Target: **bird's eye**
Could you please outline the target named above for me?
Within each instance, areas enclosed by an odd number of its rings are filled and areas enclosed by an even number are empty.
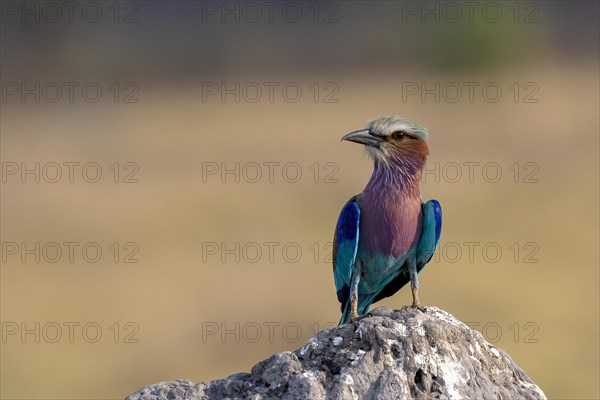
[[[405,132],[401,131],[394,131],[392,134],[392,138],[396,140],[402,139],[405,135]]]

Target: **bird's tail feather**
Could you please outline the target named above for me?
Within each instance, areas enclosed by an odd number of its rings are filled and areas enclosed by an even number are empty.
[[[350,308],[351,301],[346,301],[342,314],[341,318],[338,324],[338,326],[345,324],[349,319],[350,315]]]

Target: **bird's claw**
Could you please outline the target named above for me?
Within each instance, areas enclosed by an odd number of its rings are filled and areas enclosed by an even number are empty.
[[[356,321],[361,320],[365,318],[372,317],[373,315],[372,313],[368,312],[366,313],[358,316],[353,320]]]
[[[416,309],[422,312],[426,312],[426,307],[422,305],[419,303],[414,303],[410,306],[412,309]]]
[[[408,305],[406,304],[402,306],[400,310],[402,312],[409,310],[414,310],[416,309],[420,311],[425,312],[425,307],[420,305],[421,304],[413,305],[415,304]]]

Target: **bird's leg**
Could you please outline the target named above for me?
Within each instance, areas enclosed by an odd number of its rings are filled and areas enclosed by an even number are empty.
[[[419,307],[420,305],[419,299],[418,296],[418,287],[411,287],[412,291],[413,300],[412,307]]]
[[[419,283],[418,282],[418,277],[416,269],[416,265],[413,263],[409,263],[409,264],[410,284],[412,292],[413,301],[412,306],[414,308],[419,308],[420,304],[418,296]]]
[[[350,320],[355,320],[358,316],[358,286],[360,278],[360,266],[358,262],[356,262],[354,268],[351,285],[351,294],[350,292],[351,300],[351,307]]]

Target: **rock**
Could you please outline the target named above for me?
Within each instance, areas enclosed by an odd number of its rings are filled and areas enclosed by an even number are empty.
[[[224,379],[196,384],[186,380],[159,383],[143,388],[129,396],[125,400],[227,399],[251,399],[256,400],[272,398],[293,399],[546,399],[544,393],[511,359],[506,353],[485,341],[482,335],[438,308],[428,307],[422,310],[405,307],[401,311],[381,307],[351,323],[320,332],[301,348],[293,352],[282,352],[256,364],[249,373],[236,374]]]

